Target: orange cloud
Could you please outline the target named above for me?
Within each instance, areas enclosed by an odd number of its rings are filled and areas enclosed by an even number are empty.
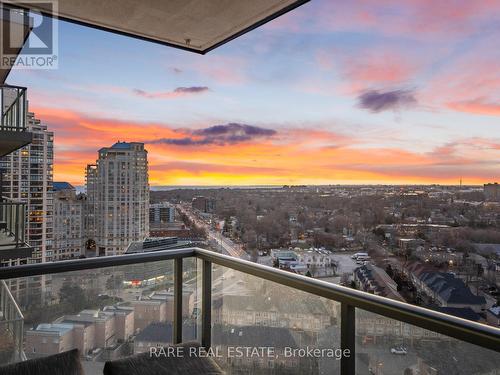
[[[195,134],[206,133],[210,126],[198,130],[178,129],[166,124],[125,122],[106,119],[88,118],[76,112],[47,108],[38,108],[35,113],[55,134],[55,151],[54,178],[82,186],[86,164],[95,162],[98,148],[109,146],[117,141],[141,141],[146,142],[150,171],[150,184],[155,185],[198,185],[281,184],[377,183],[456,183],[461,176],[468,183],[479,183],[498,178],[498,165],[500,142],[474,138],[444,145],[430,152],[420,152],[391,147],[369,145],[353,137],[320,129],[278,129],[270,137],[245,138],[231,143],[215,142],[200,144],[185,144],[147,143],[158,138],[181,139]],[[250,132],[258,131],[249,127]]]

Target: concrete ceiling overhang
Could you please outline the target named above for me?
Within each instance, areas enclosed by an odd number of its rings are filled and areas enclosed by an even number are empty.
[[[7,10],[3,7],[0,7],[0,49],[0,84],[4,83],[12,67],[13,60],[7,58],[4,62],[4,46],[8,45],[8,38],[17,39],[21,41],[19,45],[20,47],[9,52],[12,55],[17,56],[20,52],[24,43],[28,37],[31,27],[31,25],[18,19],[11,18],[6,18],[4,12]]]
[[[203,54],[309,1],[310,0],[141,0],[61,0],[57,2],[58,11],[54,11],[47,3],[12,1],[16,5],[33,10],[68,21],[187,50]]]

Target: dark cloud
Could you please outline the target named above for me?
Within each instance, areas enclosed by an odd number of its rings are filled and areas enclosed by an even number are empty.
[[[194,86],[190,87],[176,87],[173,91],[161,92],[149,92],[139,89],[134,89],[132,90],[135,95],[150,99],[164,98],[166,99],[179,97],[189,95],[201,94],[210,91],[209,87],[203,86]]]
[[[194,86],[192,87],[179,87],[174,90],[175,93],[202,93],[210,90],[209,89],[209,88],[205,86]]]
[[[366,91],[358,97],[358,105],[359,107],[375,113],[388,110],[396,110],[413,106],[417,104],[417,101],[412,90],[403,90],[398,90],[388,91],[384,92],[375,90]]]
[[[139,89],[132,89],[133,93],[139,96],[144,96],[144,97],[148,96],[148,93],[146,91]]]
[[[164,144],[169,144],[181,146],[206,145],[219,145],[234,144],[248,141],[260,138],[270,137],[276,134],[275,130],[251,125],[235,123],[228,123],[230,124],[212,126],[207,128],[190,131],[190,136],[182,138],[163,138],[147,142],[149,143]]]

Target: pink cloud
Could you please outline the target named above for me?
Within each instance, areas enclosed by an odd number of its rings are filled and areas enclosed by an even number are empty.
[[[495,103],[489,102],[484,101],[484,99],[477,99],[469,101],[455,102],[448,103],[448,107],[456,111],[469,113],[476,114],[494,116],[500,116],[500,102]]]
[[[134,89],[133,93],[138,96],[149,99],[170,99],[183,97],[202,94],[210,91],[208,87],[204,86],[194,86],[190,87],[178,87],[172,91],[160,92],[149,92],[139,89]]]
[[[317,32],[321,33],[335,31],[368,31],[391,36],[402,36],[426,40],[430,36],[442,40],[470,34],[478,31],[489,20],[498,19],[498,12],[500,8],[500,2],[493,0],[481,0],[477,1],[461,0],[444,0],[440,1],[428,0],[381,0],[377,1],[367,0],[360,0],[355,2],[327,1],[319,1],[309,4],[274,21],[266,27],[293,32]]]

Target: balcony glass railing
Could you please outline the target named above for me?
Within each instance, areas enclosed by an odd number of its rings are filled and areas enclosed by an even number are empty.
[[[1,115],[0,130],[15,131],[25,131],[27,118],[27,110],[26,89],[27,88],[7,85],[0,85],[0,107]]]
[[[45,356],[73,348],[80,348],[86,374],[101,374],[105,361],[149,351],[155,347],[196,340],[203,345],[227,373],[314,374],[491,374],[500,368],[500,333],[499,329],[344,287],[197,248],[191,248],[120,256],[95,258],[11,267],[0,270],[0,278],[22,312],[24,329],[15,331],[17,340],[23,342],[23,351],[27,358]],[[18,360],[14,357],[0,353],[3,363]]]
[[[24,317],[9,289],[5,281],[1,280],[0,285],[0,338],[1,342],[0,353],[0,361],[4,363],[21,361],[27,359],[24,355],[23,343]]]

